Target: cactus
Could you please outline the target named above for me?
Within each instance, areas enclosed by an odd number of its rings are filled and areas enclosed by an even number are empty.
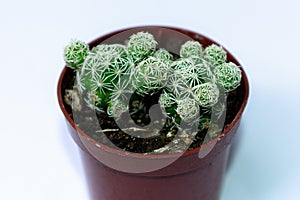
[[[107,111],[108,115],[113,116],[111,117],[117,118],[121,117],[122,113],[126,112],[128,110],[128,106],[124,101],[117,99],[118,100],[110,101],[107,109]]]
[[[203,131],[209,129],[211,122],[211,118],[207,116],[204,116],[200,118],[199,127],[198,126],[199,131]]]
[[[167,64],[168,64],[172,63],[173,59],[173,55],[166,50],[166,49],[161,48],[157,50],[153,55],[153,57],[157,58],[161,60]]]
[[[180,53],[180,57],[185,58],[189,58],[193,60],[195,64],[201,63],[201,59],[203,51],[202,45],[197,41],[187,41],[181,46]]]
[[[170,69],[168,65],[167,65],[159,59],[154,57],[150,57],[145,60],[139,63],[137,67],[135,69],[133,73],[133,80],[132,82],[136,92],[143,95],[152,93],[158,90],[163,88],[166,84],[170,71]]]
[[[177,101],[177,107],[176,111],[179,115],[183,121],[190,122],[196,120],[198,120],[200,117],[200,107],[196,100],[192,98],[186,97],[188,98],[181,99]]]
[[[185,58],[187,58],[193,56],[201,57],[202,51],[203,51],[202,46],[198,41],[188,41],[182,45],[180,51],[180,57]]]
[[[177,61],[174,61],[171,65],[172,68],[176,70],[175,71],[174,73],[180,74],[184,82],[194,86],[201,84],[204,81],[200,75],[200,67],[194,64],[193,60],[189,58],[185,58]]]
[[[83,42],[79,40],[72,40],[69,45],[67,45],[64,49],[64,59],[68,67],[75,69],[79,69],[82,65],[87,56],[89,49],[88,45]]]
[[[160,106],[162,110],[164,115],[168,117],[170,117],[174,115],[175,113],[175,107],[177,103],[176,102],[175,96],[170,92],[166,90],[162,90],[164,91],[160,94],[159,101],[158,101]]]
[[[128,51],[130,55],[134,62],[135,63],[137,63],[143,60],[154,53],[156,49],[157,43],[155,40],[154,36],[152,34],[145,32],[139,32],[135,34],[131,35],[128,44]]]
[[[197,100],[200,106],[207,107],[211,107],[215,105],[218,101],[219,95],[219,90],[216,84],[209,82],[207,82],[194,87],[195,97]]]
[[[139,32],[130,36],[127,44],[101,44],[89,50],[89,46],[78,40],[74,40],[64,48],[64,57],[66,65],[76,71],[76,85],[79,92],[83,97],[84,101],[90,108],[98,111],[105,112],[110,116],[116,118],[120,118],[124,112],[137,112],[136,109],[131,108],[130,99],[149,98],[153,95],[159,94],[158,102],[165,116],[173,120],[176,126],[180,126],[179,122],[182,121],[194,123],[199,123],[199,131],[207,129],[211,123],[209,117],[210,110],[216,110],[218,117],[225,113],[225,105],[218,102],[220,98],[220,92],[224,91],[225,95],[239,86],[242,77],[240,68],[233,63],[226,63],[227,56],[225,50],[221,47],[213,44],[205,48],[199,42],[193,41],[187,41],[181,46],[178,59],[174,60],[175,56],[165,49],[157,49],[158,44],[153,35],[147,32]],[[140,101],[138,110],[147,110],[144,102]]]
[[[234,90],[239,86],[242,76],[241,71],[238,66],[237,67],[234,63],[230,62],[231,63],[224,63],[221,65],[217,66],[214,70],[214,74],[216,78],[217,83],[221,85],[227,93],[228,92]]]
[[[220,46],[218,46],[214,44],[211,45],[205,48],[204,53],[204,60],[205,60],[209,63],[210,63],[213,68],[226,62],[227,56],[226,51]]]

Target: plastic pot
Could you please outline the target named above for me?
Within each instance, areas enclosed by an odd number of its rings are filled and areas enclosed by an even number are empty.
[[[224,130],[220,136],[206,144],[198,148],[179,154],[155,155],[134,154],[111,148],[103,144],[97,142],[81,130],[77,128],[71,117],[72,112],[65,107],[63,99],[64,91],[73,74],[72,70],[65,67],[61,74],[58,85],[58,98],[60,107],[65,117],[69,132],[76,143],[79,147],[91,199],[94,200],[185,200],[215,200],[219,199],[220,191],[230,152],[230,146],[239,126],[242,114],[247,103],[249,88],[247,77],[242,67],[243,78],[239,89],[242,96],[242,103],[236,115],[231,123],[225,126]],[[190,31],[178,28],[157,26],[145,26],[120,30],[105,35],[89,43],[90,48],[104,41],[107,43],[113,43],[124,42],[130,35],[139,31],[147,31],[153,34],[161,47],[163,47],[174,52],[179,52],[180,45],[186,41],[192,39],[198,41],[205,46],[213,43],[218,44],[212,40],[200,34]],[[240,66],[240,64],[227,50],[228,60],[235,63]],[[155,170],[139,170],[144,169],[157,169]]]

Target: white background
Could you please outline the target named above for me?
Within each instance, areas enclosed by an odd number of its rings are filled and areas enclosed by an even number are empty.
[[[0,111],[1,136],[0,141],[0,199],[7,200],[45,200],[49,199],[64,200],[68,199],[79,200],[88,199],[77,148],[68,135],[65,126],[64,119],[57,103],[56,92],[57,81],[64,64],[62,56],[63,47],[74,37],[88,42],[101,35],[118,29],[136,25],[167,25],[185,28],[207,35],[222,44],[236,56],[246,70],[251,82],[251,93],[248,106],[242,120],[241,131],[242,139],[238,153],[224,183],[221,200],[300,200],[299,184],[300,176],[300,133],[299,129],[300,69],[300,22],[299,1],[295,0],[276,1],[272,0],[258,0],[244,1],[236,0],[218,1],[214,0],[198,1],[185,0],[181,1],[156,0],[146,1],[57,0],[48,1],[28,0],[1,1],[0,12],[0,84],[1,88]]]

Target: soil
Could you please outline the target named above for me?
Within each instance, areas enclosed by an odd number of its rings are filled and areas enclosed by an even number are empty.
[[[75,122],[77,126],[92,138],[98,142],[104,144],[113,148],[117,147],[122,150],[136,153],[144,153],[146,154],[151,152],[162,153],[176,153],[184,151],[187,147],[189,151],[202,145],[207,134],[207,129],[190,134],[184,132],[177,135],[179,131],[176,125],[171,121],[173,120],[167,118],[159,122],[164,125],[160,130],[158,135],[143,138],[135,135],[145,136],[154,130],[145,130],[143,127],[150,123],[151,120],[147,112],[138,111],[131,115],[131,119],[127,121],[127,124],[134,123],[134,127],[141,127],[139,128],[130,128],[136,132],[134,136],[126,133],[119,129],[114,119],[110,117],[104,112],[95,111],[87,106],[84,100],[80,99],[80,111],[76,111],[69,106],[67,102],[64,102],[67,110],[70,116]],[[227,112],[225,118],[225,124],[223,128],[230,124],[236,115],[242,103],[244,94],[241,85],[236,90],[228,94],[227,103]],[[149,105],[146,110],[148,111],[150,107],[158,102],[159,92],[150,97],[136,99],[130,102],[132,108],[139,105],[139,103],[144,103],[144,105]],[[66,90],[71,90],[77,93],[76,88],[73,88],[74,84],[75,75],[73,72],[71,80],[63,88],[63,96],[65,96]]]

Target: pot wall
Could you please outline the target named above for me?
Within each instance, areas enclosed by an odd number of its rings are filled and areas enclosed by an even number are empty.
[[[85,174],[90,196],[92,200],[159,200],[163,199],[166,200],[218,200],[223,179],[229,158],[230,144],[232,139],[236,133],[239,123],[235,124],[226,136],[216,144],[212,151],[205,157],[201,159],[198,156],[198,152],[191,153],[183,156],[170,165],[160,170],[152,172],[139,174],[121,172],[110,168],[103,164],[90,153],[86,148],[87,144],[83,144],[76,131],[69,123],[67,123],[71,135],[80,148],[80,152],[84,168]],[[130,159],[142,159],[136,158],[124,158],[118,155],[98,149],[98,156],[105,156],[115,162],[122,163],[128,161],[130,166]],[[145,165],[148,159],[144,159]]]
[[[123,173],[109,168],[100,163],[89,154],[84,151],[80,150],[82,159],[84,165],[89,192],[91,199],[96,200],[175,200],[218,200],[227,159],[228,159],[228,146],[225,151],[215,156],[207,165],[202,168],[190,171],[185,173],[167,176],[153,176],[155,177]]]

